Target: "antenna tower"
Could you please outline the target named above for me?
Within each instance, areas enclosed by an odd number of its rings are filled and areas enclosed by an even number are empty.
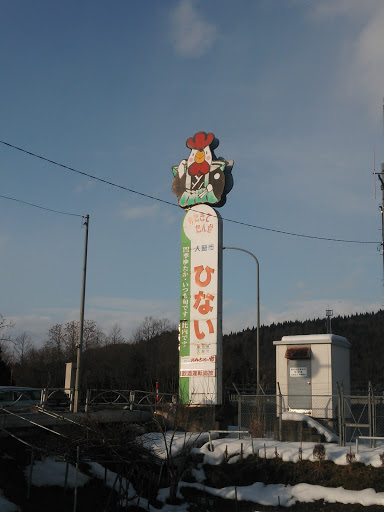
[[[331,319],[333,315],[333,310],[331,309],[326,309],[326,320],[327,334],[332,334]]]

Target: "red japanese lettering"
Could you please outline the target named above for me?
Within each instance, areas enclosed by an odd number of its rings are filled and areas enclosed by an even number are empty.
[[[214,298],[214,296],[208,293],[204,294],[201,290],[195,297],[196,300],[193,307],[199,311],[200,313],[205,315],[213,310],[213,308],[210,304],[210,303]],[[200,303],[203,298],[205,300],[204,304],[200,305]]]
[[[199,320],[194,320],[194,329],[195,335],[197,339],[201,340],[205,337],[205,333],[199,329]],[[210,319],[206,320],[206,321],[208,328],[208,332],[211,334],[215,333],[214,332],[214,328],[211,320]]]
[[[216,271],[208,266],[206,266],[204,270],[203,264],[199,266],[195,267],[194,266],[195,278],[195,283],[199,286],[204,287],[208,285],[210,283],[212,275],[212,274]],[[201,279],[201,274],[205,269],[206,274],[206,278],[203,282]]]

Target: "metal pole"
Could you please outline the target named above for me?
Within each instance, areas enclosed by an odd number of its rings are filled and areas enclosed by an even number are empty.
[[[76,471],[75,482],[74,497],[74,501],[73,512],[75,512],[77,511],[77,507],[78,487],[78,476],[79,470],[80,452],[80,448],[81,447],[77,446],[76,457]]]
[[[260,360],[259,356],[260,348],[260,302],[259,279],[259,262],[257,258],[254,254],[247,250],[235,247],[223,247],[223,249],[227,249],[236,250],[249,254],[255,261],[257,266],[257,337],[256,341],[257,365],[257,394],[259,394],[260,380]]]
[[[381,173],[378,173],[378,177],[380,181],[381,185],[382,195],[382,204],[379,208],[381,213],[382,234],[381,253],[382,251],[383,261],[383,283],[384,281],[384,182],[382,176],[384,173],[384,165],[382,162],[381,167]]]
[[[27,489],[27,500],[31,499],[30,498],[30,495],[32,483],[32,476],[34,461],[34,451],[32,447],[31,454],[31,461],[30,468],[28,476]]]
[[[383,264],[383,277],[384,275],[384,210],[383,212],[384,206],[384,183],[380,175],[379,176],[381,182],[382,198],[381,216],[382,218],[382,246]],[[384,170],[384,164],[381,164],[381,171],[383,174]]]
[[[81,302],[80,313],[79,336],[79,342],[77,348],[77,354],[76,375],[75,380],[74,403],[74,407],[73,409],[75,413],[78,412],[79,395],[80,379],[81,363],[82,353],[83,337],[84,319],[85,295],[86,280],[87,258],[88,239],[89,219],[89,215],[86,214],[84,224],[86,228],[85,231],[85,242],[84,249],[83,270],[82,287]]]

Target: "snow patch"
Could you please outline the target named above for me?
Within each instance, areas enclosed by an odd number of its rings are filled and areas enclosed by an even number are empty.
[[[19,507],[11,502],[6,498],[4,496],[1,490],[0,491],[0,508],[1,512],[19,512],[21,511],[20,507]]]
[[[327,442],[339,442],[339,437],[334,433],[323,425],[308,415],[296,412],[284,412],[282,415],[282,420],[301,421],[306,422],[309,426],[316,429],[319,434],[323,434]]]
[[[35,462],[32,469],[32,485],[37,487],[48,486],[59,486],[64,487],[65,481],[66,463],[58,461],[55,457],[48,457],[44,460]],[[69,463],[68,468],[67,486],[73,488],[76,486],[76,468]],[[77,481],[77,486],[84,486],[89,481],[89,477],[79,471]],[[25,468],[25,474],[26,478],[29,478],[30,469],[30,465]]]

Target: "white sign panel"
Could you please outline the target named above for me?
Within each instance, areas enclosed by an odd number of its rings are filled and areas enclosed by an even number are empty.
[[[295,368],[290,368],[290,377],[307,377],[307,367],[297,367]]]
[[[200,204],[187,211],[183,221],[182,234],[182,248],[180,322],[180,388],[185,396],[180,397],[184,403],[201,404],[221,404],[221,384],[222,362],[221,352],[222,328],[222,298],[221,273],[222,235],[221,218],[214,209],[207,205]]]

